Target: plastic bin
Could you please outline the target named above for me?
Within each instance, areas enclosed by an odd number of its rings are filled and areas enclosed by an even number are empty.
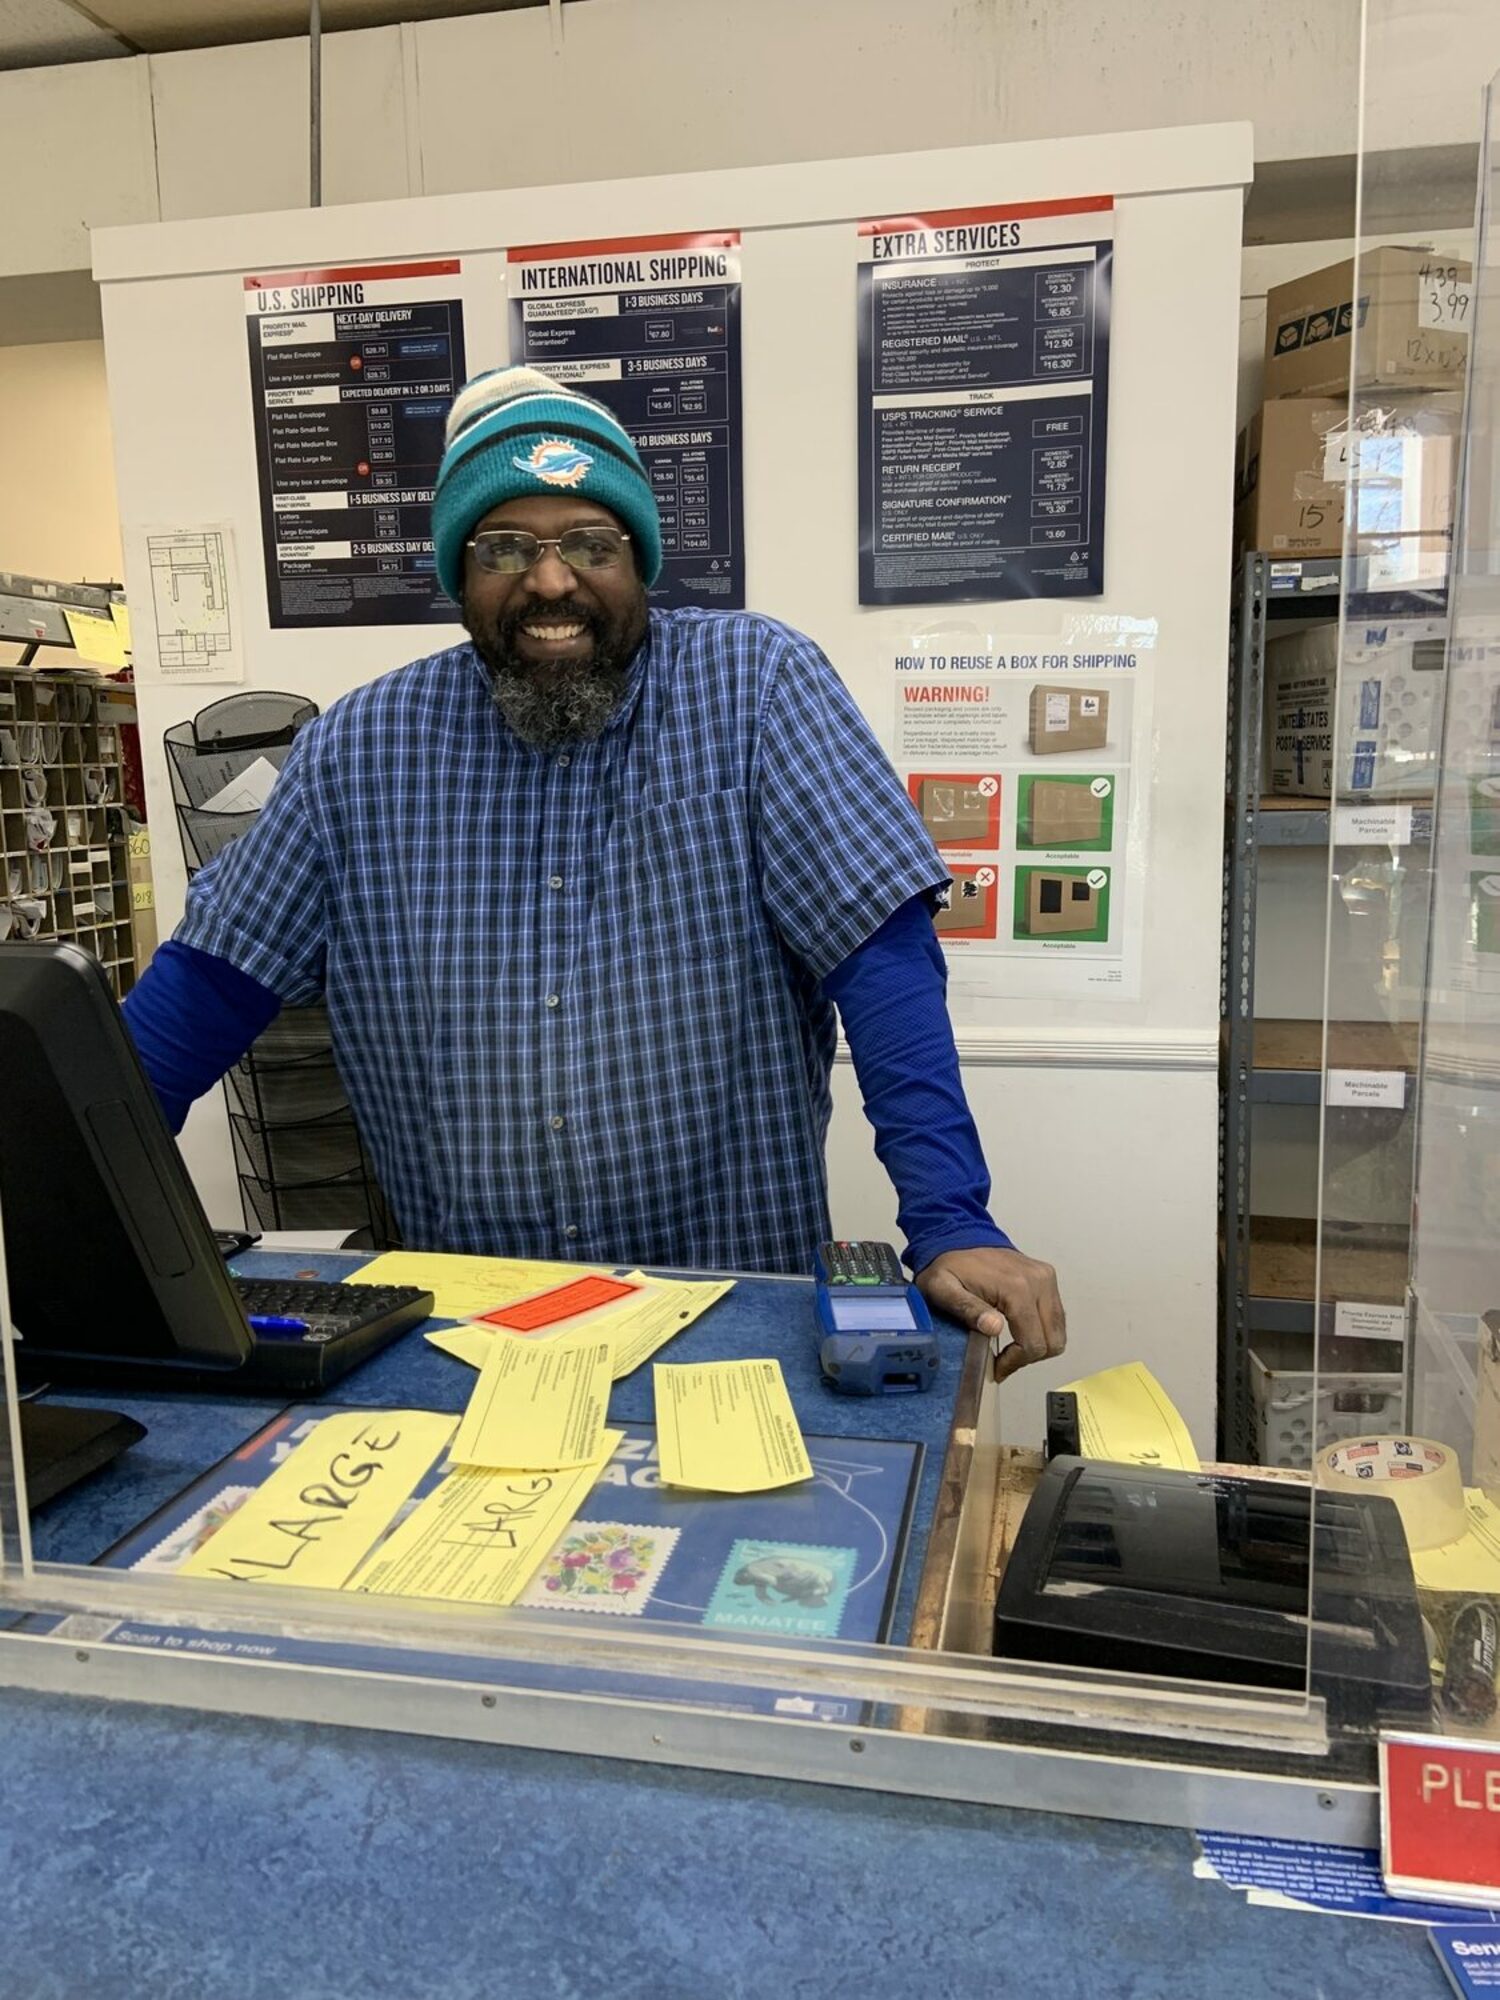
[[[1268,1467],[1310,1469],[1315,1434],[1318,1445],[1361,1434],[1397,1431],[1403,1428],[1404,1390],[1401,1346],[1386,1341],[1326,1341],[1314,1415],[1313,1341],[1311,1335],[1260,1333],[1250,1351],[1251,1389],[1256,1422],[1257,1462]]]

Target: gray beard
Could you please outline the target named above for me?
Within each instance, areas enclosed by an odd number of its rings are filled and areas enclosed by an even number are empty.
[[[597,740],[621,705],[628,676],[628,666],[597,662],[584,671],[541,676],[504,667],[491,667],[490,683],[493,700],[510,729],[530,748],[550,752],[568,744]]]

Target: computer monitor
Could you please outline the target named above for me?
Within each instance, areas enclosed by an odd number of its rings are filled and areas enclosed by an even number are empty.
[[[116,1385],[136,1368],[154,1391],[178,1369],[185,1376],[240,1369],[253,1351],[251,1327],[99,963],[71,943],[7,943],[0,947],[0,1198],[13,1325],[19,1331],[18,1362],[28,1379]]]

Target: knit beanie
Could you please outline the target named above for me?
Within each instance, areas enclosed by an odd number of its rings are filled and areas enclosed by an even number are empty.
[[[471,379],[456,396],[446,421],[444,453],[432,502],[432,526],[438,577],[453,600],[461,601],[465,544],[478,521],[499,504],[524,495],[573,492],[597,502],[619,517],[629,532],[638,573],[648,587],[658,578],[662,559],[659,516],[647,474],[627,431],[603,404],[529,367],[515,366],[487,371]]]

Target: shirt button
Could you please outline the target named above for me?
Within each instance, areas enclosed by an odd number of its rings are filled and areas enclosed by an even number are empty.
[[[559,755],[556,761],[557,767],[565,769],[569,767],[571,762],[570,754],[564,753]]]
[[[563,878],[559,875],[554,874],[548,878],[548,887],[554,890],[560,890],[563,886]]]
[[[566,1238],[570,1239],[576,1239],[579,1234],[579,1228],[575,1225],[568,1225],[565,1229],[564,1233]]]
[[[559,1007],[560,1003],[560,996],[554,993],[546,995],[545,1002],[545,1006],[549,1009],[555,1009]]]
[[[559,1115],[554,1115],[549,1121],[550,1127],[555,1131],[562,1130],[565,1124],[565,1120],[563,1116]]]

